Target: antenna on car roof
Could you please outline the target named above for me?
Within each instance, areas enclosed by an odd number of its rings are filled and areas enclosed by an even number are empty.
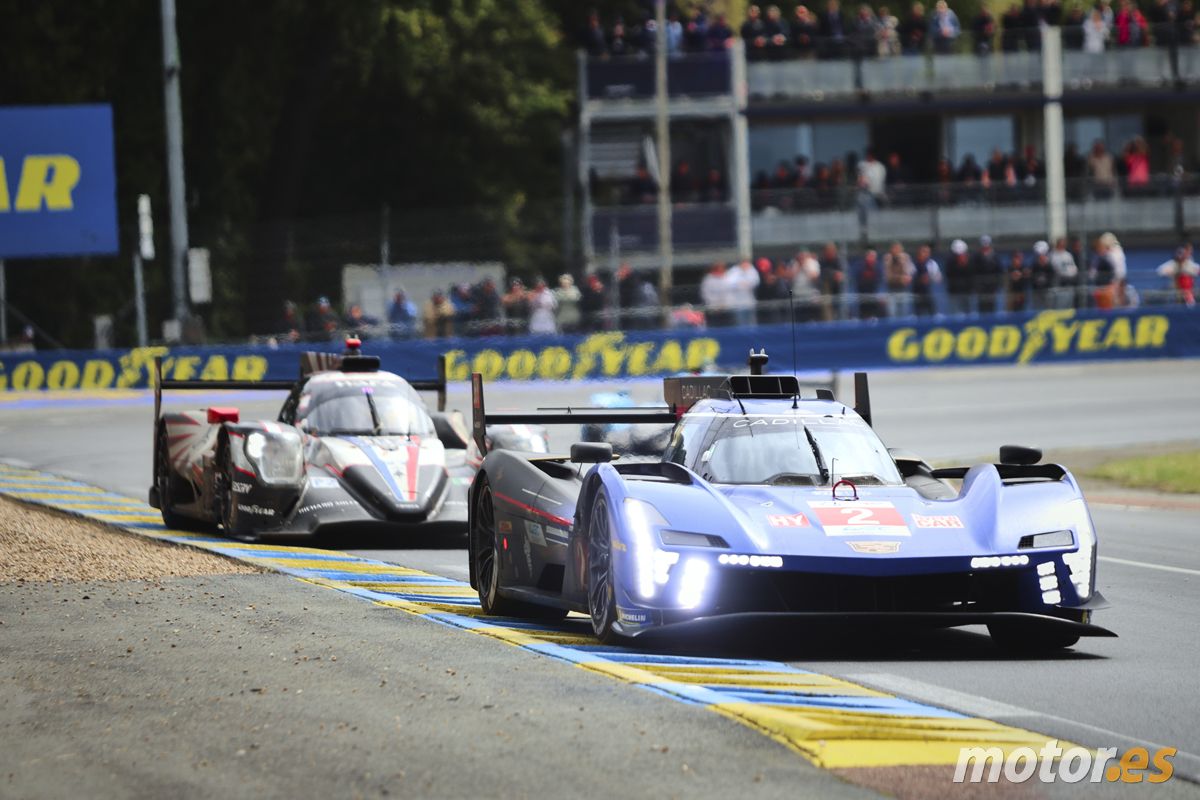
[[[796,323],[792,288],[789,285],[788,289],[789,309],[789,313],[791,321],[791,337],[793,364],[793,376],[797,376],[797,354],[796,331]]]

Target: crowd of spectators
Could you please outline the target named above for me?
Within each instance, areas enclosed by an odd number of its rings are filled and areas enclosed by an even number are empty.
[[[931,242],[909,249],[897,241],[884,248],[869,247],[852,256],[832,241],[779,261],[764,257],[710,267],[697,286],[680,288],[692,301],[662,307],[653,274],[636,271],[625,263],[611,274],[589,273],[577,284],[571,275],[561,274],[553,286],[538,278],[529,287],[519,278],[511,278],[503,290],[492,277],[437,290],[419,306],[401,290],[395,293],[382,320],[366,315],[358,304],[349,304],[340,315],[325,296],[305,312],[295,302],[287,301],[274,340],[290,342],[336,340],[350,333],[365,338],[441,338],[453,336],[544,335],[661,328],[699,328],[778,323],[920,317],[1075,308],[1111,309],[1141,305],[1139,292],[1129,281],[1125,253],[1115,234],[1105,232],[1086,250],[1080,237],[1034,242],[1031,247],[1000,252],[986,235],[973,246],[958,238],[941,254]],[[1195,281],[1200,273],[1190,244],[1183,244],[1156,271],[1162,285],[1149,302],[1195,306]]]
[[[1108,49],[1163,45],[1188,45],[1196,43],[1198,14],[1193,0],[1149,0],[1141,5],[1130,0],[1072,0],[1066,8],[1059,0],[1017,0],[997,18],[984,3],[973,17],[962,21],[946,0],[935,0],[928,9],[922,1],[892,11],[887,4],[874,6],[864,3],[843,9],[840,0],[814,0],[813,7],[796,3],[788,14],[778,5],[750,5],[737,34],[745,43],[748,60],[761,61],[806,58],[835,59],[948,53],[969,50],[977,54],[1040,50],[1043,26],[1061,26],[1065,48],[1100,54]],[[657,28],[654,17],[648,13],[631,25],[619,16],[606,25],[594,11],[581,35],[581,45],[594,58],[650,55],[655,52]],[[670,55],[724,51],[736,35],[723,15],[710,15],[701,8],[682,14],[672,10],[667,21],[667,41]]]
[[[933,180],[916,178],[899,152],[891,151],[881,160],[870,147],[862,158],[852,151],[844,158],[810,165],[808,158],[800,154],[791,161],[781,160],[772,172],[758,171],[752,183],[751,202],[754,209],[776,208],[780,210],[846,208],[856,204],[863,213],[885,206],[950,205],[961,203],[992,203],[1039,202],[1044,199],[1045,163],[1033,145],[1011,154],[996,148],[982,164],[970,153],[956,165],[947,158],[939,159]],[[1084,155],[1070,143],[1063,157],[1068,199],[1131,197],[1200,189],[1185,162],[1182,141],[1168,134],[1155,155],[1141,135],[1133,138],[1115,156],[1100,139]]]

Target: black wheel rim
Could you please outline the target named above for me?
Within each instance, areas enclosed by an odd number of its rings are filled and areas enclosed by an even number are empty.
[[[609,522],[605,503],[601,502],[596,506],[590,528],[588,542],[588,594],[589,610],[593,623],[593,628],[597,634],[602,633],[610,623],[613,590],[612,581],[611,548]]]
[[[490,487],[485,483],[480,490],[477,500],[473,522],[474,551],[476,580],[481,598],[486,597],[490,601],[494,598],[496,586],[498,582],[498,560],[497,555],[494,507]]]

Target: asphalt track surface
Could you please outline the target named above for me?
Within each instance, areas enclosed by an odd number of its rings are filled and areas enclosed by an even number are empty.
[[[851,680],[905,697],[1097,747],[1142,744],[1177,747],[1176,774],[1200,780],[1200,558],[1194,508],[1170,509],[1092,505],[1100,539],[1098,587],[1114,605],[1096,620],[1121,634],[1121,639],[1086,639],[1063,656],[1030,660],[1001,657],[986,637],[972,630],[943,632],[897,642],[776,639],[770,644],[740,642],[736,650],[709,650],[709,655],[746,655],[787,661],[801,668]],[[1047,451],[1126,447],[1200,439],[1194,403],[1200,396],[1200,370],[1195,362],[1156,362],[1119,365],[897,372],[874,375],[872,389],[877,429],[890,445],[908,448],[936,461],[987,456],[1001,443],[1041,444]],[[150,410],[143,397],[102,406],[0,401],[0,457],[78,479],[141,499],[149,482]],[[797,758],[761,739],[759,748],[746,744],[744,728],[710,723],[702,735],[688,725],[692,708],[665,709],[626,689],[635,698],[604,709],[606,713],[645,714],[647,702],[664,725],[664,740],[696,743],[696,758],[734,758],[740,766],[778,769],[778,753]],[[466,574],[465,551],[459,548],[384,549],[375,541],[357,553],[462,580]],[[582,403],[594,387],[499,386],[488,395],[490,410]],[[548,672],[535,679],[546,689],[527,698],[551,715],[576,688],[577,675]],[[791,765],[813,796],[832,796],[846,788]],[[497,656],[479,650],[493,645],[466,639],[450,644],[467,664]],[[524,747],[542,753],[569,746],[544,731],[529,731]],[[278,399],[238,397],[245,418],[275,412]],[[1196,786],[1177,779],[1156,789],[1177,796],[1191,796]],[[567,758],[561,778],[584,777],[585,768]],[[640,400],[655,400],[653,384],[638,384],[633,391]],[[619,730],[602,725],[595,729],[610,748]],[[462,394],[452,393],[450,407],[469,407]],[[713,783],[700,793],[715,795],[731,789]],[[571,431],[556,434],[557,447],[570,442]],[[659,795],[642,782],[634,794]],[[420,646],[445,635],[439,630]]]

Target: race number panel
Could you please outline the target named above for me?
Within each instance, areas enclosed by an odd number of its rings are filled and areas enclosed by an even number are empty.
[[[809,501],[814,517],[820,522],[827,536],[887,535],[896,536],[910,536],[910,530],[900,512],[888,501]]]

